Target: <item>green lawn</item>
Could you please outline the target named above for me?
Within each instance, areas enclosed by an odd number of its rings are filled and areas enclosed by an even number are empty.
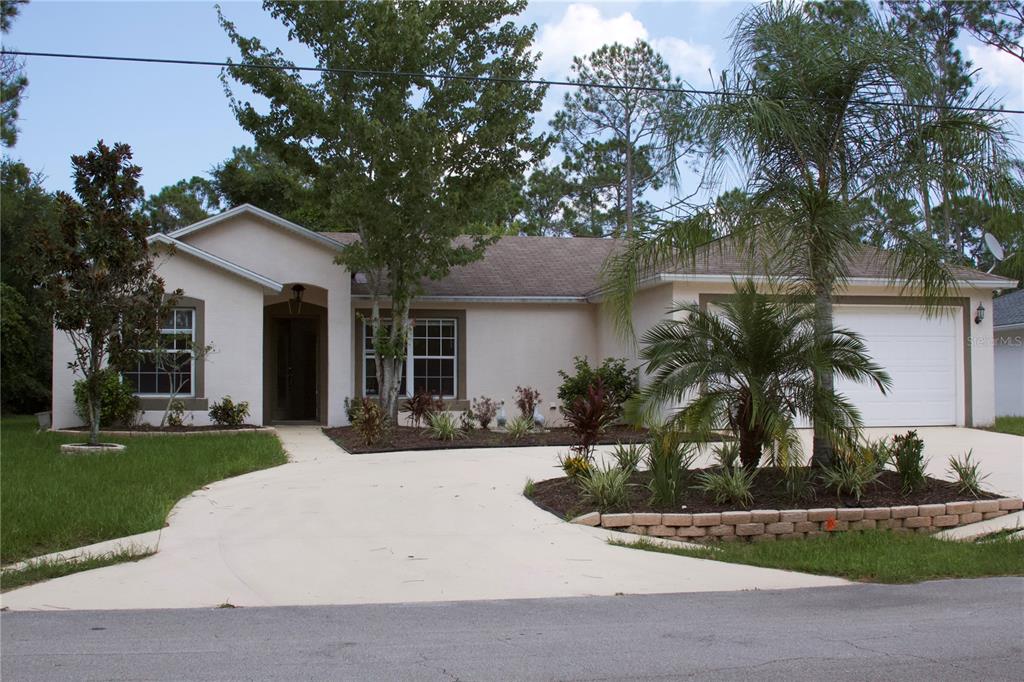
[[[990,430],[1015,435],[1024,436],[1024,416],[1005,416],[996,418],[995,423]]]
[[[211,482],[284,463],[287,459],[277,437],[271,434],[138,437],[106,440],[128,443],[128,451],[118,454],[67,456],[58,452],[60,443],[83,440],[79,437],[36,432],[34,417],[8,417],[0,421],[0,560],[5,564],[44,554],[161,528],[169,511],[182,497]]]
[[[907,583],[946,578],[969,578],[993,576],[1024,575],[1024,541],[1002,538],[976,543],[946,541],[919,534],[895,534],[884,531],[863,531],[837,534],[819,538],[758,543],[725,543],[696,549],[663,547],[644,540],[628,543],[612,541],[612,544],[650,551],[735,563],[841,577],[861,581],[889,583]]]

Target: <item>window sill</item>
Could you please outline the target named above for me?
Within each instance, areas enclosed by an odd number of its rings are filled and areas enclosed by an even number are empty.
[[[169,397],[139,397],[139,401],[140,409],[148,411],[164,411],[167,407]],[[175,399],[184,404],[185,411],[204,411],[208,410],[208,399],[204,398],[188,397],[180,397]]]

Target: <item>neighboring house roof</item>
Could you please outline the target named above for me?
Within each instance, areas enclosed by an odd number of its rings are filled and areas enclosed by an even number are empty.
[[[243,204],[223,212],[187,226],[168,233],[172,237],[179,240],[198,231],[203,230],[240,215],[250,215],[261,219],[299,236],[332,249],[337,249],[338,245],[334,240],[250,204]]]
[[[607,257],[622,248],[625,242],[616,239],[507,236],[488,248],[483,259],[454,269],[443,280],[423,282],[425,297],[450,298],[566,299],[583,300],[600,295],[600,271]],[[691,262],[654,273],[644,281],[651,283],[661,280],[728,280],[734,277],[766,275],[764,268],[752,260],[729,239],[721,239],[702,247]],[[889,278],[884,250],[865,246],[851,260],[849,274],[851,280],[887,282]],[[954,267],[953,272],[960,281],[982,286],[1014,286],[1014,281],[968,268]],[[354,233],[321,233],[341,244],[350,243],[358,238]],[[352,290],[354,295],[368,294],[365,284],[355,281]]]
[[[180,252],[186,253],[209,264],[278,293],[284,290],[284,285],[264,276],[194,246],[178,240],[166,234],[158,233],[147,238],[147,243],[163,245]]]
[[[999,296],[993,300],[993,324],[995,328],[1014,326],[1019,326],[1024,325],[1024,289]]]

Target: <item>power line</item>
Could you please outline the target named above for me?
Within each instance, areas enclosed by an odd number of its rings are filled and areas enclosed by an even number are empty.
[[[65,53],[12,50],[2,49],[0,54],[25,57],[40,57],[85,60],[173,65],[205,66],[304,72],[332,73],[361,76],[449,80],[588,88],[618,91],[632,91],[746,98],[751,96],[743,93],[685,87],[633,86],[609,83],[588,83],[563,80],[554,80],[423,72],[378,70],[354,67],[331,67],[305,66],[202,60]],[[844,102],[889,107],[1023,115],[1024,110],[1006,109],[995,107],[979,107],[855,99]],[[841,101],[837,98],[821,98],[783,97],[787,101]]]

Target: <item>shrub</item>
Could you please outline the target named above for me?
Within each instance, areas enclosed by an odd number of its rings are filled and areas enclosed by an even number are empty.
[[[506,432],[512,441],[519,441],[531,432],[533,428],[533,422],[532,418],[525,417],[520,415],[509,420],[506,425]]]
[[[113,369],[104,369],[99,379],[101,385],[100,392],[101,397],[100,426],[120,425],[131,427],[138,421],[139,401],[128,384],[122,381],[119,373]],[[85,380],[76,380],[73,387],[76,414],[90,426],[90,420]]]
[[[527,478],[523,490],[523,495],[528,498],[532,498],[536,492],[535,487],[535,482],[531,478]]]
[[[626,507],[628,500],[627,486],[629,479],[629,473],[615,466],[599,467],[591,466],[588,472],[577,479],[582,498],[586,501],[594,505],[601,511],[607,511],[613,509]]]
[[[877,461],[873,458],[848,453],[837,456],[834,465],[825,469],[821,473],[822,480],[826,486],[835,489],[838,496],[842,496],[844,492],[851,494],[859,501],[867,486],[878,479],[882,471],[877,465]]]
[[[612,424],[615,418],[614,412],[609,409],[604,388],[599,378],[593,384],[588,387],[586,395],[579,397],[568,407],[563,406],[563,415],[577,441],[572,449],[586,456],[590,457],[603,432]]]
[[[924,444],[915,431],[909,431],[904,435],[898,435],[893,438],[890,448],[890,462],[900,479],[902,493],[908,494],[924,488],[926,484],[925,471],[927,463],[923,456]]]
[[[184,426],[185,405],[184,402],[179,399],[174,399],[169,406],[167,414],[167,425],[174,427],[179,427]]]
[[[429,413],[427,417],[427,433],[433,438],[437,440],[448,441],[452,441],[464,435],[454,414],[446,411],[443,412]]]
[[[408,420],[412,426],[419,427],[428,422],[431,415],[445,410],[445,402],[439,397],[435,397],[425,389],[421,388],[403,402],[401,407],[401,411],[408,414]]]
[[[635,473],[638,469],[643,456],[643,448],[637,444],[627,444],[617,443],[612,451],[612,456],[616,460],[618,467],[629,474]]]
[[[357,401],[357,407],[353,411],[354,418],[351,423],[366,445],[373,445],[378,444],[386,440],[390,433],[390,423],[381,405],[376,401],[363,397]]]
[[[730,469],[735,468],[739,460],[740,451],[739,446],[736,442],[723,442],[715,448],[715,457],[717,465],[722,468]]]
[[[980,463],[971,461],[973,451],[968,451],[963,458],[959,458],[951,456],[948,461],[949,467],[949,473],[956,476],[956,483],[959,493],[967,494],[977,498],[983,492],[981,485],[988,475],[980,475]]]
[[[606,392],[608,405],[616,419],[621,416],[624,403],[636,393],[638,384],[636,369],[626,369],[625,359],[606,358],[598,368],[592,368],[585,357],[577,356],[574,360],[575,373],[570,375],[561,369],[558,373],[562,380],[557,396],[564,407],[570,405],[579,398],[585,397],[589,388],[598,380],[602,383]]]
[[[814,485],[816,476],[816,471],[812,467],[796,466],[791,466],[785,469],[782,484],[787,497],[794,503],[799,503],[815,499],[816,493]]]
[[[516,394],[516,404],[522,416],[532,421],[534,412],[536,407],[540,402],[541,398],[539,391],[530,387],[517,386],[515,390]]]
[[[211,420],[216,424],[226,426],[241,426],[249,415],[249,404],[246,400],[235,403],[230,396],[225,396],[222,400],[213,404],[208,413]]]
[[[488,430],[490,425],[494,420],[498,412],[498,403],[488,397],[482,396],[472,401],[471,408],[472,415],[479,424],[481,429]]]
[[[743,507],[749,506],[753,501],[752,486],[757,473],[756,469],[744,467],[734,467],[732,468],[719,468],[714,470],[702,472],[698,475],[698,483],[695,487],[703,492],[719,504],[732,504]]]
[[[352,400],[345,398],[344,403],[344,407],[349,424],[354,424],[358,417],[359,412],[361,408],[361,400],[358,399]]]
[[[469,433],[477,428],[477,423],[473,414],[469,410],[461,412],[459,419],[459,428],[464,433]]]
[[[559,456],[559,464],[568,479],[575,481],[579,481],[583,477],[588,475],[593,465],[590,460],[586,456],[578,454],[568,454]]]
[[[685,476],[696,456],[689,444],[682,441],[679,432],[663,427],[651,428],[648,452],[648,467],[651,477],[648,485],[651,493],[651,506],[668,506],[676,503],[682,491]]]

